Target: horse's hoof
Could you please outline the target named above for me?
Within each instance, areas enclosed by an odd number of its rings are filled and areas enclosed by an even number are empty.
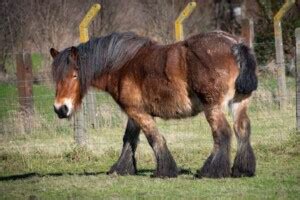
[[[255,172],[253,171],[249,171],[245,170],[243,171],[237,168],[238,167],[233,167],[232,170],[231,176],[235,178],[242,177],[251,177],[255,176]]]
[[[223,178],[230,177],[230,171],[226,170],[221,170],[223,169],[217,170],[212,170],[212,169],[204,171],[202,168],[201,170],[197,170],[196,174],[193,176],[196,178]]]
[[[107,173],[108,175],[112,174],[123,175],[136,175],[137,171],[134,167],[135,166],[121,166],[117,164],[115,165],[113,165],[109,171]]]
[[[232,172],[231,176],[234,177],[250,177],[255,176],[256,165],[256,161],[254,153],[251,146],[249,144],[248,146],[244,146],[237,154],[232,168]]]
[[[200,179],[204,177],[202,176],[198,173],[196,173],[196,175],[195,173],[193,177],[197,179]]]

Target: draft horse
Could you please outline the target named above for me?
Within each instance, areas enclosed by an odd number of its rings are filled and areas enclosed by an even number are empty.
[[[177,43],[166,45],[161,45],[149,39],[129,32],[121,33],[113,33],[107,36],[93,39],[76,47],[70,47],[60,52],[51,47],[50,52],[54,60],[52,66],[53,77],[56,84],[56,93],[54,109],[59,118],[69,118],[79,108],[83,98],[90,87],[95,87],[110,94],[128,116],[128,120],[123,141],[122,152],[118,160],[111,168],[108,173],[116,173],[121,175],[137,173],[135,154],[139,138],[140,130],[142,130],[154,152],[156,159],[156,169],[153,176],[158,177],[176,177],[179,172],[176,163],[169,150],[165,138],[158,132],[154,117],[159,117],[164,119],[183,118],[197,115],[198,113],[203,112],[211,128],[214,143],[212,151],[202,167],[196,173],[196,177],[208,177],[213,178],[251,176],[255,174],[256,161],[250,142],[250,121],[247,114],[247,106],[252,92],[257,89],[256,62],[252,51],[243,43],[241,39],[221,31],[217,31],[196,35]],[[237,153],[232,168],[230,168],[230,147],[232,132],[223,110],[228,106],[232,110],[234,121],[234,130],[238,143]]]

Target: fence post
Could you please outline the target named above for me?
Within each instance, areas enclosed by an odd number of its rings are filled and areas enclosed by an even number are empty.
[[[245,37],[245,40],[247,44],[250,48],[253,48],[254,33],[254,29],[253,20],[251,19],[243,19],[241,23],[241,34],[244,39]]]
[[[287,0],[274,17],[274,29],[275,43],[276,55],[277,73],[277,77],[278,93],[280,104],[280,109],[284,109],[286,107],[287,101],[287,93],[286,84],[285,67],[284,54],[283,50],[282,33],[281,20],[283,17],[294,4],[296,0]]]
[[[82,147],[86,145],[87,141],[86,129],[85,122],[85,115],[84,117],[85,110],[83,109],[85,105],[85,100],[83,100],[82,105],[82,109],[74,115],[74,138],[77,145]]]
[[[33,102],[33,82],[32,65],[31,54],[25,53],[21,53],[16,55],[16,69],[18,94],[19,98],[20,109],[22,112],[26,117],[26,123],[24,120],[24,124],[25,132],[30,132],[31,128],[31,115],[32,115],[34,111]]]
[[[89,124],[90,126],[91,119],[94,119],[95,117],[94,113],[95,109],[95,98],[93,94],[89,93],[88,93],[85,99],[83,100],[82,105],[82,109],[74,115],[74,134],[75,142],[80,146],[85,146],[87,142],[86,125]],[[89,40],[88,27],[93,19],[97,14],[101,8],[100,4],[94,4],[87,13],[81,22],[79,26],[80,38],[80,42],[83,43],[88,41]],[[95,126],[95,124],[92,125]]]
[[[98,120],[97,122],[95,114],[96,112],[96,108],[95,103],[96,105],[96,99],[95,95],[93,91],[89,91],[86,97],[86,108],[87,122],[88,126],[91,126],[93,128],[99,128],[98,124]]]
[[[182,24],[185,19],[188,18],[195,8],[197,4],[195,3],[197,2],[191,2],[187,4],[187,5],[177,18],[175,22],[175,37],[176,41],[179,41],[184,39],[184,33]]]
[[[300,28],[297,28],[295,31],[296,49],[296,115],[297,127],[297,131],[300,132]]]
[[[33,103],[32,82],[33,78],[32,71],[32,66],[31,55],[29,54],[25,54],[21,53],[23,54],[18,54],[16,55],[17,75],[17,84],[18,88],[19,100],[21,111],[32,113],[33,111]]]
[[[98,128],[98,122],[96,119],[95,112],[96,114],[96,108],[95,103],[96,105],[96,99],[95,94],[91,91],[87,93],[85,100],[86,100],[85,107],[86,125],[93,128]],[[84,18],[81,22],[79,27],[80,35],[80,42],[86,42],[89,40],[88,27],[92,21],[101,9],[101,5],[99,4],[94,4],[88,12]]]

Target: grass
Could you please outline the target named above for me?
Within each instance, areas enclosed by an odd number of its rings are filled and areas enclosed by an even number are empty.
[[[100,93],[97,97],[99,108],[103,112],[99,114],[102,123],[99,129],[88,129],[88,147],[79,149],[74,143],[71,121],[58,121],[52,112],[53,94],[53,89],[40,85],[34,85],[35,115],[32,132],[28,134],[20,132],[19,126],[23,123],[29,123],[27,116],[19,119],[17,113],[18,105],[16,99],[17,92],[13,85],[0,85],[0,122],[4,130],[0,137],[0,199],[222,199],[298,199],[300,195],[300,135],[295,132],[295,106],[293,96],[286,111],[280,111],[272,98],[266,95],[268,90],[275,94],[276,81],[269,77],[261,77],[260,88],[252,102],[250,109],[250,116],[252,124],[252,143],[257,159],[257,174],[254,178],[194,179],[193,174],[203,163],[211,151],[212,143],[210,129],[203,115],[190,119],[165,121],[157,119],[159,128],[166,138],[170,149],[179,167],[186,169],[185,173],[174,179],[156,179],[150,178],[155,165],[152,151],[143,135],[137,150],[138,170],[138,176],[126,176],[106,175],[106,171],[118,158],[122,144],[122,137],[125,126],[124,117],[110,98]],[[290,92],[294,90],[294,84],[293,79],[288,79]],[[236,151],[236,142],[233,137],[232,161]],[[6,127],[10,122],[13,127]],[[9,121],[12,117],[15,121]]]
[[[150,175],[155,166],[151,150],[143,135],[137,151],[137,156],[139,172],[138,176],[129,176],[123,177],[104,174],[117,159],[122,143],[122,134],[124,126],[101,128],[97,130],[89,130],[89,140],[87,149],[81,149],[76,147],[71,133],[62,133],[53,131],[52,133],[35,132],[31,134],[15,135],[1,135],[0,162],[1,175],[0,189],[3,199],[22,199],[26,198],[49,199],[90,199],[94,198],[113,199],[135,199],[139,198],[146,199],[216,199],[220,198],[233,199],[243,198],[248,199],[297,199],[300,194],[300,187],[299,183],[300,175],[299,167],[300,161],[300,136],[295,134],[292,128],[294,121],[289,118],[284,118],[282,122],[265,120],[261,121],[262,116],[251,112],[253,128],[252,142],[257,158],[257,177],[235,179],[229,178],[217,180],[213,179],[193,179],[193,175],[189,173],[181,175],[175,179],[151,179]],[[200,167],[209,153],[212,145],[210,132],[203,115],[195,118],[179,121],[166,121],[158,120],[160,130],[165,136],[172,152],[179,166],[193,173]],[[269,113],[274,119],[278,119],[280,115],[276,110]],[[16,175],[29,176],[12,180],[2,180],[8,177],[12,178]],[[236,147],[233,139],[232,159],[234,156]]]
[[[210,151],[211,143],[210,134],[206,127],[199,133],[185,123],[185,129],[183,123],[175,125],[171,122],[166,123],[160,121],[160,128],[167,140],[170,148],[179,166],[192,172],[181,175],[175,179],[154,179],[149,177],[155,165],[151,150],[143,135],[137,151],[137,156],[139,172],[138,176],[127,176],[123,177],[112,175],[108,176],[105,173],[118,157],[121,144],[122,128],[104,128],[96,131],[89,130],[89,146],[85,149],[81,149],[75,146],[71,134],[56,134],[50,135],[41,133],[37,135],[11,136],[1,136],[0,160],[1,178],[0,187],[1,199],[22,199],[32,197],[39,199],[89,199],[93,198],[126,199],[138,198],[155,199],[201,199],[205,198],[210,199],[222,198],[231,199],[272,199],[276,198],[283,199],[297,199],[300,194],[300,187],[299,183],[300,175],[299,169],[300,159],[299,155],[300,143],[300,136],[292,132],[285,133],[283,139],[280,133],[265,134],[254,129],[252,140],[257,159],[257,174],[254,178],[199,179],[193,179],[193,175],[203,162]],[[23,175],[23,178],[12,179],[17,175]],[[232,158],[236,148],[233,144]],[[199,120],[204,123],[199,117],[192,120]],[[12,178],[4,181],[5,177]]]

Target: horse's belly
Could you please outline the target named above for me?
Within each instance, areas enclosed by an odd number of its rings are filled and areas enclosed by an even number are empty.
[[[156,77],[151,79],[149,78],[144,80],[143,90],[143,102],[146,109],[151,115],[160,117],[166,119],[178,118],[182,118],[192,116],[198,114],[202,109],[202,104],[196,94],[189,92],[188,88],[187,83],[184,79],[171,77],[170,80],[163,78],[158,78]]]
[[[199,112],[203,111],[203,106],[199,99],[198,98],[190,97],[186,96],[185,98],[174,96],[174,98],[166,99],[163,101],[153,103],[148,107],[150,112],[153,116],[159,117],[165,119],[173,119],[184,118],[194,116],[198,114]]]

